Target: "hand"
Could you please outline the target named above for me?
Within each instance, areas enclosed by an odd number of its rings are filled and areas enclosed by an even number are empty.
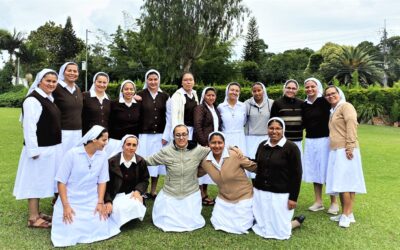
[[[136,101],[142,101],[142,97],[138,95],[135,94],[133,97]]]
[[[143,202],[143,198],[139,192],[138,191],[134,191],[134,193],[133,191],[130,198],[132,199],[132,198],[137,200],[141,202],[142,204]]]
[[[104,203],[97,203],[94,213],[94,214],[99,213],[99,216],[100,220],[106,220],[108,218],[108,214],[107,214]]]
[[[75,212],[74,211],[69,204],[67,204],[63,206],[63,222],[66,224],[71,224],[73,221],[73,216],[75,216]]]
[[[349,148],[345,150],[346,156],[346,157],[348,160],[352,160],[354,156],[353,153],[353,149],[351,148]]]
[[[288,209],[291,210],[295,208],[296,208],[297,204],[297,202],[296,201],[288,200]]]
[[[39,158],[39,155],[35,155],[37,156],[34,156],[31,158],[35,160]]]
[[[169,142],[163,139],[162,140],[162,145],[165,145]]]
[[[243,152],[237,147],[230,147],[230,149],[237,153],[239,158],[240,158],[240,159],[244,157]]]
[[[110,215],[112,212],[113,207],[111,202],[107,202],[105,205],[105,210],[108,215]]]

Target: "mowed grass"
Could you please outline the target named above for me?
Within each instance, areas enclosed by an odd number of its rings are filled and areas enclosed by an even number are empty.
[[[357,222],[348,229],[339,228],[336,223],[329,221],[329,216],[323,211],[315,213],[308,212],[306,208],[313,203],[313,196],[312,185],[303,183],[295,215],[305,214],[307,218],[301,229],[293,231],[291,239],[285,241],[267,240],[255,235],[252,231],[247,235],[234,235],[214,230],[209,220],[211,216],[212,207],[204,207],[202,212],[206,220],[206,226],[202,229],[187,233],[165,233],[155,227],[151,221],[152,202],[148,202],[147,212],[144,221],[133,221],[124,226],[120,234],[108,240],[91,244],[80,244],[75,248],[82,249],[217,249],[369,249],[400,249],[400,217],[399,213],[400,205],[400,128],[383,127],[362,125],[359,129],[359,134],[365,178],[367,187],[367,194],[357,196],[354,211]],[[22,143],[22,129],[18,119],[21,109],[1,108],[0,113],[0,220],[0,249],[48,249],[53,247],[50,238],[50,230],[33,229],[27,228],[27,201],[16,201],[12,194]],[[51,213],[50,198],[41,201],[42,212]],[[210,194],[215,197],[217,191],[215,186],[210,186]],[[325,207],[329,206],[328,197],[325,196]]]

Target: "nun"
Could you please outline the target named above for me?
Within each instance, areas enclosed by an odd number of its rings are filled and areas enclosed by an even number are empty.
[[[204,146],[208,146],[208,137],[210,133],[221,130],[222,123],[221,116],[215,104],[216,100],[216,89],[212,87],[207,87],[203,89],[200,101],[200,105],[196,106],[194,112],[194,138],[200,145]],[[215,184],[209,176],[208,174],[207,174],[199,178],[200,189],[202,193],[202,204],[207,206],[208,205],[214,205],[215,201],[208,196],[208,184]]]
[[[103,126],[95,125],[86,133],[77,146],[68,151],[62,161],[55,178],[58,183],[59,196],[54,206],[53,220],[53,224],[51,232],[51,238],[52,242],[55,247],[64,247],[76,245],[78,243],[90,243],[107,239],[119,233],[119,227],[108,219],[108,215],[104,201],[104,197],[106,189],[106,184],[109,180],[108,164],[107,155],[103,150],[107,143],[108,139],[108,132]]]
[[[119,152],[109,159],[109,172],[110,180],[107,184],[105,199],[106,211],[110,216],[110,220],[114,222],[119,228],[126,223],[137,218],[142,221],[146,211],[146,207],[144,206],[143,197],[147,189],[149,181],[149,175],[146,163],[142,157],[136,154],[136,150],[138,146],[139,140],[135,135],[127,134],[120,140]]]
[[[166,110],[167,100],[169,99],[169,95],[162,91],[160,87],[161,78],[160,74],[157,70],[151,69],[145,73],[145,83],[143,88],[144,89],[137,94],[142,98],[140,109],[141,119],[141,131],[139,135],[141,143],[137,150],[139,155],[146,157],[158,152],[168,141],[162,139],[164,130],[166,126]],[[151,178],[151,185],[150,190],[147,194],[148,197],[154,199],[157,194],[157,186],[159,175],[166,175],[165,165],[159,165],[157,166],[148,166],[148,170]]]
[[[279,117],[283,119],[286,125],[285,137],[296,144],[300,150],[300,154],[302,154],[302,141],[303,137],[302,116],[302,107],[303,101],[297,98],[296,96],[299,89],[299,85],[297,81],[293,79],[288,79],[285,83],[283,87],[283,96],[280,98],[274,101],[271,110],[271,117]]]
[[[29,215],[28,220],[28,227],[37,228],[50,228],[52,217],[40,212],[39,207],[39,200],[42,198],[52,197],[57,191],[54,179],[56,174],[59,160],[62,156],[61,133],[61,112],[55,103],[52,94],[57,87],[58,75],[54,70],[48,69],[42,69],[36,76],[35,80],[31,86],[26,97],[23,102],[21,120],[23,128],[24,145],[20,157],[13,193],[17,200],[27,199]]]
[[[246,107],[247,121],[245,126],[246,144],[247,155],[254,160],[258,145],[263,141],[268,139],[267,132],[265,128],[267,127],[267,123],[270,117],[271,109],[273,104],[273,100],[268,98],[267,92],[264,84],[260,82],[254,82],[251,87],[252,97],[244,102]],[[256,178],[255,177],[255,173],[247,172],[248,176],[252,179]]]
[[[296,207],[301,184],[302,168],[299,148],[291,141],[286,139],[284,135],[285,131],[285,124],[282,118],[274,117],[268,121],[268,140],[261,142],[256,153],[257,173],[254,184],[253,212],[255,219],[255,223],[252,229],[257,235],[266,238],[271,238],[280,240],[289,239],[293,228],[299,227],[306,217],[302,216],[296,217],[291,221]]]
[[[328,126],[331,106],[323,96],[323,88],[321,82],[315,78],[309,78],[304,81],[305,90],[307,97],[302,106],[302,118],[303,126],[306,132],[305,139],[303,163],[303,180],[309,183],[313,183],[315,198],[314,204],[309,207],[309,210],[314,212],[324,210],[322,195],[322,190],[323,186],[326,182],[326,173],[328,165],[329,151],[329,128]],[[330,198],[330,206],[326,213],[337,215],[339,210],[339,207],[336,200],[336,196],[332,195]]]
[[[221,230],[229,233],[240,234],[247,234],[249,229],[253,226],[254,219],[252,210],[253,196],[253,187],[246,175],[245,170],[255,171],[257,166],[255,162],[251,161],[245,157],[240,157],[235,151],[225,148],[225,137],[223,133],[217,131],[210,133],[208,138],[209,146],[211,151],[202,162],[198,172],[200,176],[207,173],[218,186],[218,194],[214,208],[212,213],[211,222],[213,226],[216,230]]]
[[[228,145],[235,145],[239,147],[242,151],[244,155],[247,155],[246,142],[245,136],[244,129],[247,119],[246,110],[246,106],[243,102],[239,101],[239,99],[241,88],[240,84],[236,82],[232,82],[227,85],[225,93],[225,98],[224,102],[218,105],[218,109],[221,115],[222,123],[222,131],[225,135],[225,143]]]
[[[53,94],[54,98],[54,102],[61,111],[62,144],[64,154],[76,144],[82,138],[82,117],[83,99],[81,91],[76,82],[79,76],[79,70],[78,65],[74,62],[66,62],[61,67],[59,71],[58,85]]]
[[[86,134],[89,130],[89,129],[95,125],[99,125],[108,128],[109,118],[111,107],[111,103],[108,96],[105,91],[106,91],[109,81],[110,80],[108,74],[103,72],[99,72],[95,74],[93,80],[93,84],[88,92],[83,93],[83,98],[82,121],[82,134]]]
[[[326,194],[333,195],[339,194],[342,208],[342,214],[331,217],[330,220],[337,222],[340,227],[346,228],[350,227],[350,224],[356,222],[353,210],[356,193],[361,194],[367,193],[363,174],[360,150],[357,138],[357,130],[358,124],[356,111],[353,105],[347,102],[343,93],[340,89],[334,86],[330,86],[325,89],[325,97],[331,106],[329,124],[330,150],[327,171],[326,188]]]
[[[133,81],[129,80],[124,80],[121,85],[119,92],[119,97],[117,101],[111,101],[111,110],[109,120],[109,128],[110,138],[106,148],[105,149],[108,156],[110,157],[114,155],[116,151],[120,152],[120,142],[122,138],[127,134],[132,134],[138,136],[140,131],[141,117],[140,108],[141,104],[135,100],[134,96],[136,95],[136,86]]]

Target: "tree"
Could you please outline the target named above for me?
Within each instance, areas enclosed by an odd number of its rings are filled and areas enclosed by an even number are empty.
[[[342,53],[338,54],[328,63],[330,67],[335,69],[335,74],[330,78],[335,78],[339,80],[342,84],[349,85],[353,82],[358,82],[352,79],[354,75],[359,78],[358,81],[363,85],[369,85],[379,81],[382,79],[382,69],[378,66],[382,63],[375,58],[377,56],[369,55],[367,50],[364,48],[349,46],[342,46]],[[353,72],[357,71],[357,73]]]
[[[13,57],[15,53],[16,49],[19,49],[24,41],[24,34],[20,32],[17,32],[15,28],[12,34],[7,31],[3,30],[0,33],[0,45],[1,49],[7,50],[7,51],[9,55],[9,61],[12,65],[13,59]]]
[[[141,35],[147,42],[146,46],[149,48],[151,62],[166,73],[166,77],[171,80],[176,78],[181,71],[189,71],[194,63],[203,53],[206,47],[220,39],[224,41],[230,38],[235,30],[241,33],[241,24],[243,20],[244,14],[248,12],[247,8],[242,4],[242,0],[227,0],[213,1],[191,0],[166,0],[162,1],[156,0],[147,0],[142,7],[142,14],[139,23],[141,27]]]
[[[307,74],[313,74],[319,71],[320,66],[324,59],[322,55],[319,53],[313,53],[309,58],[309,60],[306,71]]]
[[[60,41],[63,30],[62,25],[57,25],[51,21],[47,21],[44,25],[40,26],[37,30],[31,32],[29,35],[27,40],[34,45],[31,45],[39,49],[46,55],[44,63],[47,67],[52,68],[56,68],[65,62],[58,61],[58,56],[60,53],[62,45]]]
[[[265,51],[268,47],[269,46],[265,44],[264,40],[259,38],[258,28],[255,17],[252,17],[249,22],[248,28],[248,32],[246,36],[246,42],[244,46],[243,53],[243,57],[244,61],[252,61],[258,64],[261,64],[262,60],[265,56],[266,55]]]
[[[76,37],[75,32],[73,28],[71,18],[69,17],[68,16],[65,26],[62,31],[60,37],[60,49],[58,52],[58,63],[62,63],[66,61],[74,60],[77,54],[82,50],[84,46],[84,42],[80,39]]]
[[[400,78],[400,36],[392,36],[386,40],[387,56],[387,60],[388,68],[386,72],[387,72],[389,80],[388,82],[392,84],[394,82],[398,81]],[[383,51],[383,47],[384,41],[381,41],[375,48],[379,51],[377,52]],[[383,61],[383,54],[379,53],[379,59]]]

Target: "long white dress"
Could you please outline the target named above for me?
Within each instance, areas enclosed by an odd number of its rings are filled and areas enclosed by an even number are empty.
[[[303,163],[303,174],[302,179],[306,182],[313,183],[326,184],[326,178],[328,162],[330,148],[329,147],[330,144],[329,137],[323,137],[321,138],[305,138],[305,148],[303,158],[302,157]]]
[[[98,184],[107,182],[109,179],[107,154],[102,151],[98,151],[89,159],[83,145],[72,149],[66,154],[54,180],[66,184],[68,201],[75,213],[72,224],[65,224],[63,221],[63,207],[60,197],[54,206],[51,235],[51,239],[55,247],[62,247],[75,245],[78,243],[90,243],[110,238],[120,232],[119,227],[110,220],[101,220],[98,214],[94,213],[98,200],[98,191],[97,193]]]
[[[13,193],[17,200],[21,199],[53,197],[57,190],[56,182],[54,181],[54,177],[56,174],[59,159],[62,157],[62,148],[61,144],[52,146],[40,147],[38,145],[38,140],[36,135],[37,125],[42,112],[42,107],[39,101],[33,97],[28,97],[23,103],[24,115],[22,120],[25,145],[22,150],[19,162]],[[44,97],[48,98],[53,101],[52,97],[48,97],[43,91],[38,88],[34,90]],[[40,155],[37,159],[33,159],[32,156]]]
[[[226,102],[222,103],[218,105],[218,109],[221,115],[222,123],[222,131],[225,135],[225,145],[234,146],[238,146],[245,156],[247,155],[245,134],[244,131],[244,126],[246,122],[247,118],[246,111],[246,105],[242,102],[238,101],[234,107],[232,107]]]

